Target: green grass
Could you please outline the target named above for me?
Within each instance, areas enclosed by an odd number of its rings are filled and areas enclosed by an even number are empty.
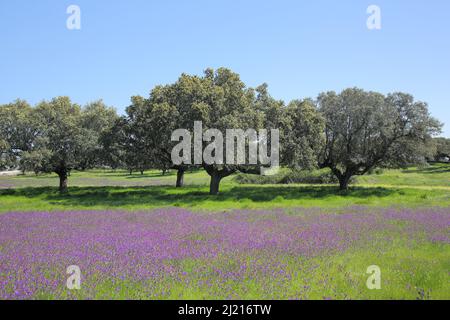
[[[385,170],[380,174],[374,174],[362,176],[357,178],[357,184],[362,185],[385,185],[408,186],[439,186],[450,187],[450,165],[446,164],[436,164],[431,166],[423,168],[413,168],[394,170]]]
[[[261,186],[234,186],[226,183],[222,188],[222,192],[217,196],[209,196],[207,187],[199,187],[189,186],[181,189],[160,186],[148,187],[72,187],[68,194],[60,195],[56,188],[47,187],[0,190],[0,212],[21,211],[77,210],[86,209],[90,210],[111,209],[123,209],[136,210],[174,206],[195,209],[219,210],[291,207],[309,207],[338,208],[356,205],[385,207],[390,206],[402,206],[407,207],[450,206],[450,191],[437,189],[425,190],[410,188],[374,188],[354,187],[346,192],[340,192],[335,186],[306,186],[302,185],[276,186],[269,185]]]
[[[85,172],[74,172],[69,179],[69,193],[61,196],[57,190],[58,179],[56,175],[0,177],[0,186],[9,187],[0,189],[0,212],[21,211],[73,210],[84,209],[122,209],[137,210],[173,206],[183,207],[193,209],[218,210],[290,207],[308,207],[339,208],[357,205],[368,206],[400,206],[405,207],[450,206],[450,165],[435,165],[424,169],[413,168],[405,170],[387,170],[382,173],[358,177],[358,182],[351,187],[349,191],[341,192],[335,185],[244,185],[236,183],[232,176],[222,180],[221,193],[217,196],[209,196],[208,191],[209,176],[203,171],[187,173],[185,178],[186,186],[180,189],[173,187],[175,180],[175,171],[163,176],[157,171],[148,171],[143,175],[137,174],[129,175],[123,171],[112,171],[96,170]]]
[[[170,186],[175,184],[176,176],[176,171],[170,171],[164,175],[159,171],[153,170],[145,171],[143,175],[134,172],[131,176],[128,172],[121,170],[114,171],[108,170],[90,170],[88,171],[73,171],[69,179],[69,185],[81,187],[96,186],[121,186],[125,187],[130,186],[156,186],[163,185]],[[59,179],[56,174],[45,174],[37,175],[30,173],[13,177],[9,176],[0,176],[0,188],[4,187],[13,188],[40,187],[53,187],[58,185]],[[210,178],[202,171],[195,171],[197,172],[187,173],[185,181],[186,185],[201,184],[207,184]]]
[[[355,178],[354,186],[367,186],[382,187],[386,186],[397,187],[407,186],[412,187],[441,187],[450,189],[450,164],[437,164],[422,168],[411,167],[407,169],[389,170],[377,170],[373,173]],[[90,170],[84,172],[78,171],[74,171],[69,179],[69,185],[81,187],[94,186],[120,186],[124,187],[141,186],[174,186],[176,178],[176,171],[172,170],[164,175],[159,171],[153,170],[145,171],[143,175],[135,172],[130,176],[128,172],[121,170],[114,171],[110,170]],[[35,175],[30,172],[25,175],[20,175],[15,177],[5,176],[0,176],[0,188],[49,187],[53,187],[58,185],[58,176],[55,174]],[[209,182],[209,177],[203,170],[186,173],[185,184],[189,186],[206,186]],[[315,177],[321,174],[325,173],[326,169],[314,171],[303,175]],[[235,176],[225,178],[222,184],[235,184]],[[289,175],[289,170],[283,168],[278,176]],[[258,176],[246,175],[251,180],[259,181]]]

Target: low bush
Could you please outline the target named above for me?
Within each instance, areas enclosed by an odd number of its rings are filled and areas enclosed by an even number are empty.
[[[252,175],[244,174],[240,174],[236,175],[234,179],[236,183],[245,184],[333,184],[338,183],[337,179],[329,170],[325,169],[321,170],[305,171],[286,169],[282,169],[278,174],[270,176]]]

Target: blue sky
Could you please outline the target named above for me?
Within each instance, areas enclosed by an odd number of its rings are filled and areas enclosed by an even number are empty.
[[[256,1],[208,0],[170,1],[39,0],[0,0],[0,103],[6,103],[18,98],[26,99],[31,103],[61,95],[67,95],[80,104],[101,98],[108,104],[123,112],[133,94],[147,96],[153,85],[174,82],[182,72],[200,74],[207,67],[228,67],[241,74],[242,79],[251,87],[267,82],[273,97],[287,101],[295,98],[316,97],[320,92],[354,86],[382,92],[405,91],[411,93],[418,99],[428,102],[433,115],[446,123],[443,136],[450,137],[450,0],[421,1],[393,0],[349,1],[316,0],[304,1]],[[367,7],[372,4],[381,7],[382,30],[367,30]],[[81,30],[68,30],[66,9],[73,3],[81,8]]]

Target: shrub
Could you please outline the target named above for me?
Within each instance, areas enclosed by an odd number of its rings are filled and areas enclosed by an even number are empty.
[[[299,171],[293,170],[288,174],[284,176],[280,183],[285,184],[331,184],[339,182],[334,175],[328,170],[312,171]]]
[[[234,178],[234,181],[240,184],[280,184],[282,179],[284,178],[284,174],[280,174],[269,176],[253,175],[249,174],[245,174],[239,173],[241,174],[237,174]]]
[[[327,169],[322,170],[306,171],[293,170],[287,169],[283,169],[278,174],[271,176],[264,176],[254,175],[240,174],[236,175],[234,179],[237,183],[242,184],[333,184],[338,182],[337,178]]]

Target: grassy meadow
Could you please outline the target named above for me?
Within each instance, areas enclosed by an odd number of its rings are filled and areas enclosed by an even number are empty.
[[[349,191],[341,192],[335,184],[244,184],[236,175],[223,179],[219,196],[208,195],[209,178],[204,171],[186,172],[184,188],[175,188],[175,171],[163,175],[158,171],[129,174],[124,171],[95,170],[72,173],[69,179],[69,193],[61,195],[57,189],[58,179],[56,175],[35,175],[30,173],[13,177],[0,175],[0,299],[450,299],[450,165],[438,164],[427,167],[396,170],[379,170],[369,175],[356,178]],[[66,285],[68,265],[79,265],[82,275],[81,290],[67,290]],[[366,269],[375,264],[381,269],[381,290],[369,290],[366,284],[368,276]]]
[[[412,168],[401,170],[385,170],[381,173],[358,177],[350,190],[345,192],[339,191],[336,185],[330,184],[321,185],[315,184],[267,184],[261,185],[236,183],[236,176],[226,177],[221,184],[221,193],[217,196],[209,196],[208,191],[209,177],[204,171],[188,172],[185,177],[185,187],[178,189],[174,187],[177,172],[172,171],[164,175],[159,171],[147,171],[143,174],[120,171],[93,170],[85,172],[73,172],[69,179],[69,193],[61,195],[57,190],[58,178],[55,174],[37,176],[30,173],[14,177],[0,176],[0,212],[40,210],[91,210],[118,209],[137,210],[166,207],[181,207],[196,210],[214,210],[309,207],[314,207],[338,209],[356,205],[388,207],[392,206],[409,207],[450,206],[450,165],[441,164],[425,168]]]

